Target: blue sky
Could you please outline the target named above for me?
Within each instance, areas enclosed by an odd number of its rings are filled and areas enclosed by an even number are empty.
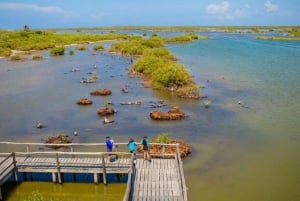
[[[31,29],[74,27],[124,26],[206,26],[225,25],[223,26],[252,25],[300,25],[300,4],[299,0],[199,0],[107,0],[11,0],[0,0],[0,29],[22,29],[24,25],[28,25]]]

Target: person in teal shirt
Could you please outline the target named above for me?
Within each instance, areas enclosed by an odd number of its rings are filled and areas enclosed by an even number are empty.
[[[134,153],[137,145],[133,138],[130,138],[130,139],[127,145],[130,152],[130,153]]]

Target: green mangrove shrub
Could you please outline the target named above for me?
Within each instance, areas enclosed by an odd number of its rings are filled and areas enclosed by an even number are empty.
[[[100,51],[104,50],[104,46],[102,45],[95,45],[93,48],[94,51]]]
[[[15,54],[11,56],[10,59],[12,61],[21,61],[26,59],[19,54]]]
[[[80,51],[85,51],[87,48],[87,46],[85,45],[79,45],[75,48]]]
[[[163,132],[159,134],[155,137],[154,141],[157,143],[169,143],[169,134],[165,132]]]
[[[59,47],[55,47],[50,50],[50,54],[51,56],[55,56],[64,55],[65,48],[61,46]]]
[[[38,55],[36,54],[32,56],[32,60],[43,60],[43,56],[42,55]]]

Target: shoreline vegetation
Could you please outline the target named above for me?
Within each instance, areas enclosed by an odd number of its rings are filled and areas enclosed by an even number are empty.
[[[189,43],[195,40],[204,40],[209,38],[206,36],[200,36],[195,32],[225,32],[255,34],[253,39],[262,40],[300,40],[300,27],[296,26],[264,26],[260,27],[254,26],[246,27],[242,26],[230,27],[223,26],[207,27],[191,27],[179,26],[169,27],[165,26],[157,27],[136,26],[120,27],[79,28],[54,29],[42,30],[30,30],[26,24],[23,30],[13,30],[15,31],[0,30],[0,57],[8,58],[12,61],[25,61],[24,54],[33,54],[32,60],[41,60],[44,58],[36,52],[43,50],[49,50],[50,56],[65,55],[65,47],[75,45],[76,50],[85,52],[87,44],[95,43],[93,51],[103,51],[104,47],[98,44],[105,41],[114,41],[108,51],[111,53],[116,53],[130,58],[132,64],[128,69],[129,76],[135,76],[142,77],[144,86],[174,92],[179,97],[197,99],[202,98],[200,91],[200,87],[194,83],[192,76],[187,73],[184,66],[178,63],[174,55],[171,54],[165,46],[166,44],[185,43]],[[179,32],[176,36],[164,38],[155,33],[160,31],[170,32],[174,31]],[[116,32],[116,31],[137,30],[146,31],[142,35],[130,35]],[[152,36],[147,36],[146,30],[152,32]],[[69,54],[73,55],[75,50],[70,50]],[[278,35],[274,36],[265,35],[270,33]],[[100,31],[96,33],[90,31],[91,30]]]
[[[65,47],[76,44],[75,48],[79,51],[86,51],[86,44],[95,43],[93,51],[104,51],[104,47],[98,44],[104,41],[114,41],[109,49],[109,53],[116,53],[126,57],[131,57],[132,65],[128,70],[129,75],[143,77],[144,83],[148,83],[147,86],[151,88],[168,90],[176,93],[178,97],[198,99],[201,97],[200,92],[200,87],[196,85],[182,64],[177,63],[175,56],[171,54],[165,46],[168,43],[188,43],[198,39],[208,39],[204,36],[199,36],[193,33],[167,38],[163,38],[154,33],[150,36],[143,35],[143,36],[132,35],[112,33],[100,34],[65,33],[58,33],[51,31],[37,31],[25,29],[18,31],[1,31],[0,56],[4,56],[9,57],[11,61],[20,61],[25,60],[22,53],[27,54],[35,53],[32,60],[40,60],[44,58],[36,54],[37,51],[48,50],[51,56],[65,55]],[[74,50],[70,50],[69,54],[74,54]]]

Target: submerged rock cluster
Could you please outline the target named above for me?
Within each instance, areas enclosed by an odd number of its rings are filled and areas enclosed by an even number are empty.
[[[174,157],[168,154],[175,154],[176,152],[177,147],[175,146],[170,146],[166,145],[165,148],[163,145],[155,144],[154,145],[150,145],[150,153],[152,158],[159,158],[166,157],[164,158],[172,157]],[[179,153],[181,158],[184,158],[188,156],[191,152],[191,148],[186,142],[174,139],[169,139],[167,144],[179,144]],[[141,144],[137,148],[137,152],[139,153],[143,153],[143,149]],[[153,141],[152,139],[151,143],[155,143],[154,139]],[[167,154],[164,156],[162,156],[163,153]]]
[[[176,120],[181,119],[185,117],[185,115],[184,113],[180,111],[178,107],[171,107],[168,112],[163,112],[158,110],[154,110],[150,112],[150,118],[154,119],[155,120]]]

